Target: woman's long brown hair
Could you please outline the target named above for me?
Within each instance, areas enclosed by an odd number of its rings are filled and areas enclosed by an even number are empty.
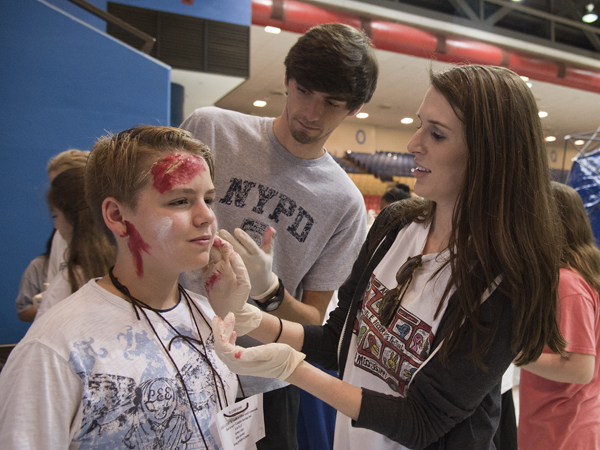
[[[73,234],[67,250],[66,259],[69,282],[73,293],[83,284],[92,278],[106,275],[110,267],[115,264],[116,248],[110,244],[103,231],[95,222],[91,211],[85,199],[84,179],[85,167],[78,167],[65,170],[56,176],[52,182],[48,195],[49,206],[62,212],[67,220],[73,227]]]
[[[562,354],[565,344],[556,321],[556,305],[560,251],[556,210],[550,189],[550,180],[542,128],[535,100],[530,90],[517,74],[505,68],[473,65],[454,68],[442,73],[430,73],[431,85],[445,97],[465,126],[468,159],[464,182],[458,197],[452,220],[452,233],[449,244],[451,275],[445,297],[452,286],[456,287],[457,313],[450,317],[453,332],[447,337],[440,351],[441,360],[446,360],[459,341],[468,337],[462,324],[465,320],[473,325],[471,357],[480,368],[485,370],[483,358],[495,336],[494,328],[486,329],[479,319],[481,295],[499,274],[504,278],[498,288],[510,298],[513,319],[511,345],[519,366],[537,360],[545,345]],[[435,213],[435,204],[431,202],[409,202],[404,205],[404,215],[419,221],[430,221]]]

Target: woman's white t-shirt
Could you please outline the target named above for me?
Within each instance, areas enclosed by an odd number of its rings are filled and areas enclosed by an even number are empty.
[[[379,322],[379,307],[384,294],[397,286],[396,272],[409,258],[422,253],[430,226],[413,222],[401,230],[392,246],[375,269],[358,310],[343,379],[352,385],[391,395],[404,397],[408,391],[411,378],[429,355],[434,337],[453,289],[450,291],[439,314],[435,315],[450,276],[450,268],[448,264],[432,279],[433,275],[444,265],[448,256],[448,251],[437,254],[422,255],[422,265],[416,269],[392,323],[387,329]],[[406,448],[374,431],[352,427],[350,418],[338,412],[336,422],[334,450],[362,450],[369,448],[381,450]]]

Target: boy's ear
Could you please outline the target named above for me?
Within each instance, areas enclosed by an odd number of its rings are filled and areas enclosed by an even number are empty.
[[[127,229],[123,215],[124,210],[123,206],[119,201],[112,197],[107,197],[102,204],[102,214],[106,225],[113,233],[117,237],[123,237],[127,234]]]

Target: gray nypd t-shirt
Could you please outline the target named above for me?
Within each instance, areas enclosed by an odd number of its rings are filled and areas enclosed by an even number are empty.
[[[320,291],[335,291],[346,279],[366,236],[366,210],[361,192],[328,153],[317,159],[307,160],[294,157],[279,143],[273,132],[273,118],[255,117],[214,107],[198,108],[181,126],[211,148],[215,161],[215,179],[216,197],[214,208],[220,229],[225,229],[232,233],[235,228],[243,228],[260,246],[265,229],[270,226],[276,230],[273,272],[281,278],[287,290],[297,299],[301,299],[303,290]],[[280,381],[245,376],[242,382],[246,395],[269,391],[287,385]],[[180,277],[184,286],[193,291],[202,291],[201,280],[197,272]],[[248,337],[237,340],[242,345],[249,346],[257,342]]]

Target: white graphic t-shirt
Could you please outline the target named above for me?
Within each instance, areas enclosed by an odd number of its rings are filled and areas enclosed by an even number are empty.
[[[217,444],[209,429],[210,422],[222,408],[233,403],[237,389],[237,379],[214,354],[214,338],[209,325],[214,313],[205,298],[191,294],[192,313],[183,298],[176,307],[160,313],[170,324],[150,310],[145,310],[152,324],[141,314],[141,321],[137,319],[130,303],[110,293],[91,280],[74,294],[50,309],[40,320],[35,322],[19,345],[14,349],[0,376],[0,440],[3,449],[37,448],[88,449],[128,448],[143,449],[217,449]]]
[[[358,310],[343,380],[350,384],[386,394],[404,397],[408,391],[411,378],[430,354],[433,340],[447,304],[450,292],[440,313],[434,317],[450,276],[450,268],[447,264],[435,277],[431,278],[447,260],[448,252],[422,255],[422,265],[417,268],[391,323],[388,329],[379,322],[380,303],[387,290],[397,287],[396,272],[409,258],[421,254],[430,226],[412,222],[401,231],[392,246],[375,269]],[[334,450],[362,450],[369,448],[397,450],[406,448],[374,431],[352,427],[350,418],[338,412],[337,417],[334,444]]]

